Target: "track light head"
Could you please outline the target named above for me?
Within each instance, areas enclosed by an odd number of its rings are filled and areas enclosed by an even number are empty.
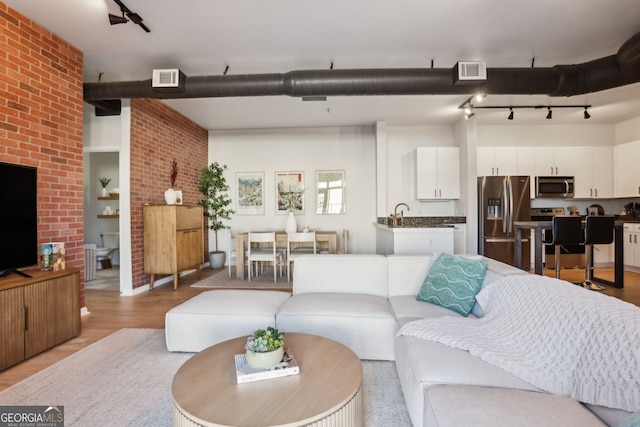
[[[110,25],[114,25],[126,23],[128,22],[128,19],[124,17],[124,13],[122,17],[116,15],[110,14],[109,15],[108,14],[109,18]]]
[[[585,107],[584,112],[584,118],[585,120],[590,118],[592,116],[588,113],[587,108],[588,107]]]
[[[509,120],[513,120],[514,116],[514,113],[512,108],[509,108],[510,112],[507,118]]]
[[[548,112],[546,116],[546,119],[552,119],[552,111],[550,107],[548,107]]]

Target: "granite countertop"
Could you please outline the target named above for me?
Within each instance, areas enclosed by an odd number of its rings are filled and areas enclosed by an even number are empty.
[[[401,225],[394,227],[388,225],[388,218],[384,217],[379,217],[377,221],[377,225],[391,229],[394,228],[410,229],[423,228],[449,228],[454,226],[457,224],[466,224],[466,217],[403,217]]]

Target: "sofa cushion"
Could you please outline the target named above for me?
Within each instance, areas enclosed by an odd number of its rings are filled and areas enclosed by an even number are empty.
[[[405,295],[409,295],[415,297],[418,293],[424,281],[432,261],[432,255],[426,255],[420,256],[414,255],[387,255],[387,269],[388,295],[389,297]]]
[[[372,295],[387,297],[387,269],[386,258],[381,255],[370,254],[366,255],[346,254],[327,254],[325,255],[304,255],[297,257],[294,265],[293,294],[316,293],[342,293]]]
[[[418,300],[437,304],[455,311],[467,316],[471,311],[475,302],[475,296],[480,291],[487,269],[487,259],[474,259],[460,256],[441,254],[433,264],[429,270],[417,298]]]
[[[393,309],[396,319],[397,326],[398,328],[407,322],[420,319],[447,316],[460,317],[460,314],[447,308],[434,304],[419,301],[413,296],[396,296],[388,298]],[[469,314],[469,317],[476,317],[472,314]]]
[[[355,352],[361,359],[384,360],[394,360],[394,343],[395,321],[393,311],[387,299],[382,297],[372,295],[335,293],[319,293],[294,295],[284,303],[276,315],[276,326],[283,332],[297,332],[314,334],[335,340],[345,345]]]
[[[260,290],[212,290],[203,292],[168,311],[165,317],[165,329],[167,349],[171,351],[192,352],[198,352],[214,344],[233,338],[250,334],[255,330],[275,325],[275,314],[285,300],[292,295],[287,292]]]
[[[508,427],[516,426],[521,427],[574,427],[605,426],[599,419],[578,402],[567,397],[538,392],[462,385],[441,385],[425,389],[424,425],[441,426]]]

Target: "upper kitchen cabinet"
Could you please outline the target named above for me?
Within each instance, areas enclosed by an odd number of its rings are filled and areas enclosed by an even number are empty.
[[[459,147],[420,147],[416,149],[416,199],[421,200],[435,200],[456,199],[460,199],[460,172]]]
[[[556,147],[551,146],[547,147],[534,147],[535,176],[574,176],[577,169],[585,166],[573,157],[579,152],[578,147],[564,147],[560,146]]]
[[[640,196],[640,169],[638,166],[638,160],[640,157],[640,140],[628,143],[618,145],[613,148],[613,169],[614,197],[636,197]]]
[[[580,167],[577,167],[573,176],[575,177],[574,197],[579,198],[613,198],[613,147],[603,146],[601,147],[576,147],[581,150],[576,154],[575,160],[579,163]]]
[[[491,147],[483,146],[477,148],[477,176],[517,175],[518,159],[518,147]]]

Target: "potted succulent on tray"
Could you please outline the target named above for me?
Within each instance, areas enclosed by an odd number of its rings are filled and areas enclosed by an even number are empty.
[[[260,329],[254,331],[253,335],[249,336],[245,347],[246,351],[246,359],[248,364],[255,368],[269,369],[277,365],[282,361],[284,354],[284,333],[273,327],[269,326],[266,330]]]
[[[225,251],[218,251],[218,231],[227,228],[223,221],[228,220],[235,211],[227,207],[232,203],[227,193],[229,187],[224,176],[224,172],[228,167],[215,162],[203,169],[201,174],[200,181],[199,192],[206,197],[197,204],[204,208],[204,216],[209,219],[209,228],[215,232],[215,250],[209,252],[209,260],[211,268],[219,268],[223,266],[225,261]]]

